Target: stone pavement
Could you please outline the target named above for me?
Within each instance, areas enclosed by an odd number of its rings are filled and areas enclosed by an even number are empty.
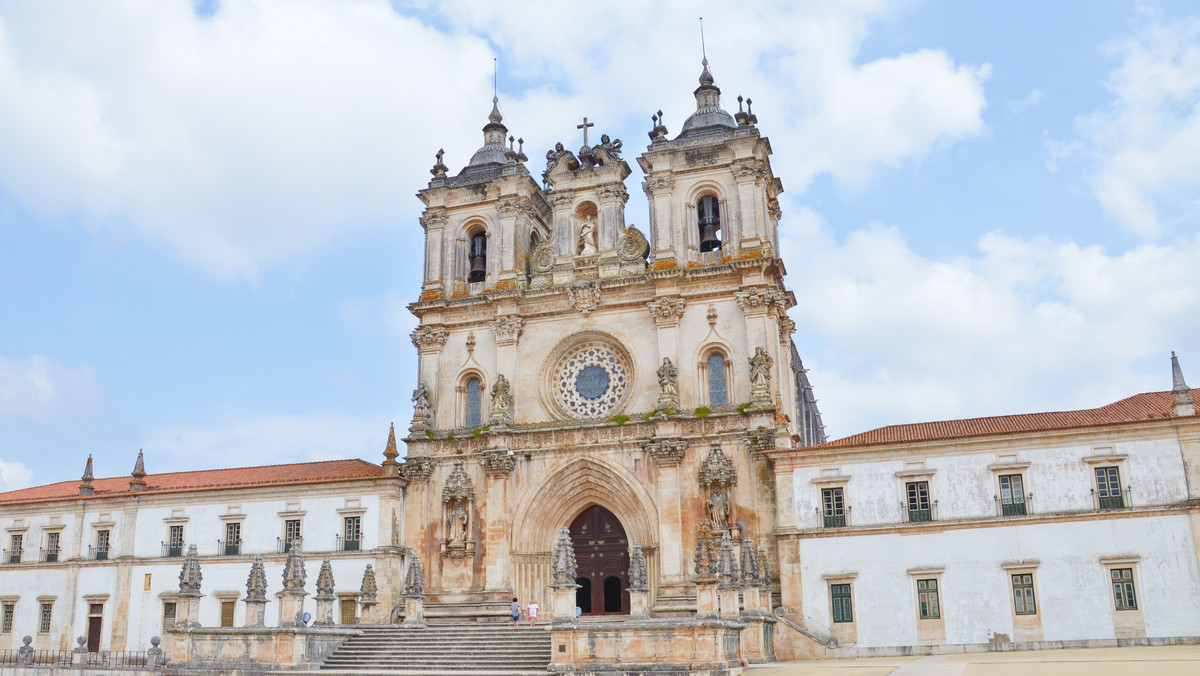
[[[748,676],[1005,676],[1015,673],[1027,676],[1140,676],[1151,674],[1158,676],[1195,676],[1200,673],[1200,646],[1165,646],[1161,647],[1132,647],[959,654],[917,657],[869,658],[786,663],[748,670]]]

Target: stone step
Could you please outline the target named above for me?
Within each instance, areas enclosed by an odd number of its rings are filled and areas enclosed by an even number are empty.
[[[467,676],[545,674],[551,659],[551,635],[544,629],[525,626],[516,628],[505,624],[438,624],[419,628],[390,625],[367,625],[362,627],[363,633],[345,640],[321,665],[320,676],[380,674],[435,674]]]

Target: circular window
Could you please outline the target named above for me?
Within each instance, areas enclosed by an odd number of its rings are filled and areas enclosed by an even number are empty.
[[[603,344],[592,343],[577,348],[562,361],[556,372],[555,400],[564,412],[575,418],[599,418],[611,415],[624,398],[628,383],[628,371],[622,360]]]

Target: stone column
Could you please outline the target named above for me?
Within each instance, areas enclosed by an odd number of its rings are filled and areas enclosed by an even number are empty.
[[[645,446],[645,450],[653,458],[655,467],[659,523],[661,536],[660,543],[660,574],[663,583],[676,585],[685,583],[685,565],[683,541],[682,500],[679,466],[685,454],[687,443],[680,438],[651,439]]]
[[[717,574],[718,552],[716,548],[710,522],[702,521],[698,530],[694,563],[697,604],[696,613],[697,617],[714,617],[718,615],[717,585]]]
[[[489,601],[511,597],[513,588],[509,547],[509,537],[512,525],[507,498],[508,480],[516,465],[515,456],[506,450],[508,434],[495,435],[498,447],[486,454],[481,461],[485,471],[486,500],[482,517],[484,526],[485,593],[489,593]]]
[[[262,555],[256,555],[246,584],[247,594],[245,599],[246,609],[246,627],[261,627],[265,625],[265,607],[267,602],[266,593],[267,584]]]
[[[718,577],[720,581],[718,588],[718,599],[720,616],[735,618],[740,615],[740,598],[741,586],[740,573],[730,536],[726,533],[722,535],[718,559]]]
[[[445,289],[449,288],[451,271],[442,269],[446,254],[443,250],[443,235],[447,217],[444,208],[426,209],[419,220],[425,232],[425,253],[424,282],[420,300],[432,300],[442,298]]]
[[[679,365],[678,349],[678,328],[686,303],[682,297],[673,294],[660,296],[646,304],[655,323],[658,352],[658,364],[663,364],[663,359],[669,359],[671,364]],[[675,392],[673,406],[661,397],[657,407],[660,411],[667,408],[679,408],[680,404],[678,394],[678,376],[675,380]]]
[[[330,560],[327,556],[323,561],[318,576],[316,585],[317,593],[315,597],[316,603],[316,618],[314,624],[323,625],[334,625],[334,604],[336,600],[334,579]]]
[[[553,602],[551,626],[576,625],[576,590],[580,587],[575,582],[577,575],[577,564],[568,527],[562,527],[559,531],[555,549],[553,565]]]
[[[686,242],[676,242],[673,231],[671,193],[675,183],[674,178],[668,174],[648,178],[644,184],[645,190],[650,203],[653,235],[652,240],[656,246],[652,254],[652,269],[664,269],[676,267],[679,261],[686,258]]]
[[[361,607],[360,622],[367,624],[376,623],[375,609],[378,604],[378,587],[373,565],[368,563],[365,568],[360,590],[359,602]]]
[[[438,359],[441,351],[448,339],[449,331],[444,326],[434,325],[427,325],[416,328],[410,336],[413,344],[418,350],[418,383],[434,383],[435,390],[432,394],[433,400],[439,404],[439,408],[434,412],[434,426],[449,428],[453,424],[445,424],[454,417],[452,409],[454,397],[438,390],[439,376]]]
[[[763,239],[765,215],[760,207],[760,203],[757,184],[764,171],[757,163],[740,163],[734,165],[731,169],[736,181],[740,216],[739,230],[740,241],[735,244],[738,248],[757,248],[761,246]]]
[[[407,626],[425,626],[423,613],[424,585],[423,573],[419,559],[416,555],[412,553],[407,572],[404,597],[405,601],[405,619],[403,624]]]
[[[177,620],[176,624],[191,627],[199,627],[199,601],[202,596],[201,590],[202,575],[198,558],[198,550],[196,545],[189,545],[179,578],[179,594],[178,599],[182,606],[177,612]]]
[[[522,202],[526,202],[528,198],[515,198],[500,199],[497,208],[500,224],[496,231],[497,237],[489,237],[488,266],[494,265],[496,275],[495,289],[516,288],[517,273],[515,237],[518,229],[517,224],[518,217],[521,213]]]
[[[643,552],[640,544],[634,543],[631,549],[630,564],[628,574],[628,589],[630,596],[630,614],[632,618],[644,618],[649,617],[647,575],[647,571]]]
[[[298,538],[293,541],[288,554],[283,573],[283,590],[277,594],[280,602],[278,626],[285,627],[303,626],[303,606],[304,598],[308,595],[304,588],[306,577],[302,552],[302,539]]]

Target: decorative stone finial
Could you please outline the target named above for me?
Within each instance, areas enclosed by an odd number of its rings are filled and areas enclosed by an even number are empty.
[[[365,569],[360,588],[360,604],[367,605],[372,605],[378,603],[378,588],[375,574],[372,564],[367,564]]]
[[[768,558],[766,548],[764,544],[760,544],[758,551],[758,556],[760,567],[760,588],[767,591],[771,591],[771,572]]]
[[[130,492],[139,492],[147,489],[147,484],[144,479],[146,475],[144,464],[143,452],[140,448],[134,468],[131,474],[131,479],[128,490]]]
[[[397,460],[399,455],[395,436],[394,423],[390,425],[388,438],[384,453],[385,459],[382,465],[385,475],[394,476],[398,475],[400,471],[399,464]]]
[[[648,591],[648,574],[643,551],[640,544],[634,543],[631,550],[630,563],[628,573],[628,587],[630,591]]]
[[[414,554],[410,554],[410,559],[406,577],[404,598],[424,599],[424,581],[422,568],[419,559]]]
[[[1191,416],[1196,415],[1196,407],[1189,394],[1190,390],[1186,383],[1176,354],[1173,350],[1171,354],[1172,374],[1174,399],[1173,412],[1175,416]]]
[[[559,531],[556,543],[553,564],[553,582],[551,586],[557,587],[561,586],[576,585],[577,565],[572,539],[568,528],[562,527]]]
[[[710,522],[705,520],[700,523],[697,534],[696,547],[694,558],[694,565],[696,582],[710,582],[716,580],[717,568],[717,553],[714,549],[714,539]]]
[[[267,582],[263,558],[261,555],[256,555],[253,562],[246,584],[246,602],[259,602],[263,603],[267,602],[266,594]]]
[[[443,163],[444,149],[439,148],[439,150],[436,154],[436,162],[434,166],[430,171],[435,178],[439,178],[444,177],[450,169]]]
[[[493,96],[493,107],[488,119],[492,124],[498,124],[502,122],[503,118],[498,108],[498,96]]]
[[[335,600],[335,583],[330,559],[327,556],[322,562],[316,583],[316,600]]]
[[[743,539],[741,553],[741,560],[740,565],[743,583],[749,587],[755,587],[759,585],[760,581],[760,566],[753,541],[748,537]]]
[[[283,586],[285,592],[304,592],[306,576],[302,552],[302,538],[298,537],[292,540],[283,571]]]
[[[84,496],[89,496],[94,494],[94,490],[92,483],[94,478],[93,473],[93,463],[90,453],[85,466],[85,470],[81,479],[82,483],[79,487],[79,495]]]
[[[709,63],[705,57],[702,61],[703,70],[699,78],[699,82],[701,86],[712,86],[714,83],[714,79],[708,67]]]
[[[724,587],[740,586],[740,577],[738,565],[732,545],[732,541],[728,533],[722,534],[718,560],[718,577]]]
[[[201,589],[202,575],[198,555],[198,546],[192,543],[188,548],[179,577],[179,591],[181,595],[190,596],[201,596]]]

